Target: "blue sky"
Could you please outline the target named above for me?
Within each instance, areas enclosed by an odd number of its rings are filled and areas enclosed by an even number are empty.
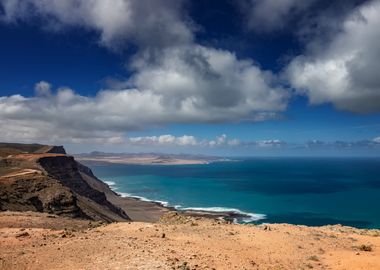
[[[0,0],[0,125],[0,141],[36,142],[66,145],[70,152],[92,151],[202,153],[224,155],[380,155],[380,63],[380,43],[375,42],[380,36],[380,2],[376,0],[368,1],[347,1],[341,3],[319,0],[277,2],[269,0],[207,1],[150,1],[118,0],[111,5],[109,1],[53,1],[46,3],[41,0]]]

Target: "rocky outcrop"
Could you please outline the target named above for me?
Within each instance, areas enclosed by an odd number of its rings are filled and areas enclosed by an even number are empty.
[[[3,178],[0,182],[0,210],[21,211],[28,211],[45,212],[65,216],[76,218],[89,218],[80,208],[77,203],[77,199],[71,191],[63,186],[56,180],[37,173],[33,173],[26,175],[16,176],[9,178]]]
[[[38,162],[41,166],[48,174],[51,177],[58,180],[63,185],[67,187],[76,194],[82,197],[90,200],[105,208],[106,211],[118,216],[123,219],[129,219],[125,212],[108,201],[105,194],[101,191],[95,188],[88,183],[89,180],[86,181],[82,174],[86,174],[90,178],[95,178],[91,170],[85,166],[80,164],[74,160],[74,158],[70,156],[52,156],[39,158]],[[101,213],[92,213],[92,211],[86,210],[89,216],[98,215]],[[103,213],[100,215],[104,216],[107,213]]]
[[[66,154],[66,152],[63,146],[46,146],[48,147],[44,147],[35,152],[36,153],[47,153],[62,154]]]
[[[0,143],[0,156],[6,156],[14,154],[30,153],[28,154],[34,153],[38,154],[47,153],[62,154],[66,154],[66,152],[63,146],[53,146],[49,145],[33,144],[29,144],[9,143]]]
[[[83,218],[108,222],[130,220],[127,214],[108,200],[104,192],[107,191],[112,192],[107,186],[95,177],[89,168],[75,161],[73,157],[65,155],[65,151],[63,147],[58,146],[56,147],[36,145],[22,147],[22,145],[16,144],[14,149],[11,144],[6,144],[7,149],[13,149],[13,154],[0,158],[0,210],[23,211],[33,211],[50,213],[65,216],[77,218]],[[25,150],[32,151],[26,153]],[[17,153],[17,151],[22,151],[22,153]]]

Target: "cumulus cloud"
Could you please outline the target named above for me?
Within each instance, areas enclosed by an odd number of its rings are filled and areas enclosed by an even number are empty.
[[[52,85],[49,83],[45,81],[41,81],[37,83],[36,82],[35,88],[35,92],[37,96],[50,96],[51,94],[51,89]]]
[[[167,135],[153,136],[130,137],[125,139],[125,143],[129,145],[140,146],[161,146],[165,147],[170,146],[196,147],[207,148],[223,148],[227,147],[232,148],[260,149],[264,151],[268,150],[272,151],[277,149],[285,149],[292,150],[290,149],[317,150],[345,150],[349,149],[353,150],[358,149],[380,149],[380,138],[376,138],[369,140],[345,141],[340,140],[334,141],[311,140],[304,142],[292,143],[277,139],[255,140],[248,140],[242,141],[235,138],[229,138],[225,133],[212,139],[204,139],[198,138],[192,135],[174,136],[175,135],[165,134]]]
[[[36,19],[46,30],[53,31],[59,31],[69,27],[78,27],[99,33],[101,44],[114,49],[118,49],[127,42],[131,42],[144,47],[160,47],[188,43],[192,38],[191,25],[181,18],[183,0],[157,0],[153,1],[147,0],[64,0],[0,0],[0,4],[3,8],[3,14],[0,13],[0,21],[9,23],[28,22],[34,22]]]
[[[202,145],[211,146],[209,147],[226,146],[235,146],[240,145],[240,141],[237,139],[228,139],[226,134],[221,134],[223,135],[218,136],[213,140],[204,140],[202,141]]]
[[[380,78],[378,72],[380,69],[380,62],[376,60],[380,58],[380,48],[379,44],[380,36],[380,1],[375,0],[361,6],[356,9],[344,20],[341,30],[324,46],[312,46],[313,50],[292,60],[286,71],[288,77],[292,85],[296,88],[298,93],[308,95],[311,104],[319,104],[331,102],[339,109],[362,113],[380,112]],[[320,43],[317,37],[316,40],[311,40],[312,45]]]
[[[296,15],[310,7],[317,0],[305,0],[301,1],[297,0],[280,0],[282,1],[274,0],[240,0],[240,6],[246,17],[248,30],[249,29],[256,32],[266,33],[278,30],[281,30],[286,27],[290,20],[294,18],[294,15]]]
[[[276,147],[286,145],[286,142],[283,141],[278,139],[274,139],[270,140],[261,140],[253,143],[259,147]]]
[[[305,0],[301,1],[295,0],[237,0],[236,3],[243,15],[245,28],[250,31],[262,34],[270,34],[290,30],[289,34],[291,34],[298,38],[301,42],[308,41],[312,37],[322,34],[325,36],[334,35],[340,26],[343,19],[361,2],[365,2],[370,0],[359,1],[355,0],[336,1],[322,0]]]
[[[184,135],[182,136],[177,137],[172,135],[162,135],[160,136],[154,136],[138,137],[134,137],[128,138],[128,142],[131,144],[138,145],[162,145],[166,146],[168,145],[187,146],[193,146],[198,145],[198,143],[197,139],[193,136]]]
[[[25,97],[18,95],[6,97],[0,97],[0,123],[3,128],[0,131],[0,139],[5,140],[45,140],[81,142],[87,138],[95,141],[114,142],[120,142],[127,131],[144,129],[148,127],[173,123],[196,123],[207,122],[236,121],[243,117],[250,117],[251,120],[255,120],[255,111],[266,109],[259,105],[255,107],[254,103],[247,106],[244,101],[228,106],[220,106],[206,99],[201,92],[197,92],[195,87],[181,97],[181,91],[177,95],[163,88],[140,90],[134,88],[121,90],[102,90],[94,97],[88,97],[77,94],[74,90],[66,87],[59,88],[51,94],[50,85],[45,82],[36,84],[36,91],[41,94],[31,97]],[[280,104],[274,104],[273,110],[281,109]],[[176,102],[171,102],[171,96],[176,96]],[[183,143],[187,143],[186,140],[191,138],[183,138]],[[256,112],[259,116],[261,112]]]
[[[135,59],[133,66],[137,71],[130,81],[135,86],[140,89],[147,89],[163,96],[162,102],[169,106],[182,108],[191,115],[212,121],[224,120],[230,117],[237,119],[248,116],[250,112],[283,111],[286,107],[288,95],[286,91],[280,87],[276,86],[276,79],[271,72],[262,71],[249,60],[240,60],[232,53],[228,51],[215,49],[198,45],[193,45],[184,47],[167,49],[162,51],[159,59],[153,63],[146,60],[143,55]],[[253,118],[261,116],[255,116],[253,113]]]
[[[191,135],[176,136],[167,134],[168,135],[153,136],[131,137],[126,139],[126,143],[133,145],[146,146],[187,146],[208,147],[212,148],[225,147],[254,147],[263,148],[282,147],[288,144],[284,141],[277,139],[260,140],[242,141],[236,138],[230,138],[225,134],[217,136],[213,139],[201,139]]]
[[[36,96],[30,98],[20,96],[0,97],[0,123],[7,123],[11,127],[6,131],[0,131],[1,137],[14,139],[21,138],[40,139],[44,133],[50,138],[79,140],[88,136],[97,139],[111,136],[116,141],[128,131],[173,123],[211,123],[247,120],[252,121],[260,121],[276,118],[286,107],[289,96],[288,92],[278,85],[276,76],[269,71],[264,71],[250,59],[238,59],[233,52],[199,45],[194,42],[192,23],[183,11],[183,1],[172,0],[142,1],[128,0],[0,0],[3,10],[0,20],[6,23],[36,23],[50,31],[58,31],[73,27],[82,28],[100,34],[100,43],[108,48],[119,49],[131,43],[136,45],[138,50],[127,65],[131,72],[131,77],[114,85],[116,89],[99,91],[95,97],[78,96],[71,88],[60,88],[53,94],[49,82],[40,82],[35,86]],[[30,132],[21,132],[25,127],[25,123],[29,126]]]
[[[232,146],[236,146],[240,145],[240,141],[237,139],[228,139],[227,135],[223,134],[211,140],[205,139],[199,139],[194,136],[190,135],[176,136],[167,134],[167,135],[154,136],[136,137],[131,137],[127,139],[127,143],[134,145],[140,145],[145,146],[143,145],[166,146],[190,146],[209,147]]]

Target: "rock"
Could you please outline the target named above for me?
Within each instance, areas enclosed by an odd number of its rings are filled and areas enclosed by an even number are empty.
[[[95,177],[89,168],[79,163],[72,157],[67,155],[63,147],[57,146],[18,144],[5,144],[0,143],[0,172],[11,170],[14,174],[10,177],[4,176],[7,181],[0,181],[0,211],[29,211],[49,213],[49,218],[55,218],[56,215],[61,216],[94,220],[99,221],[103,221],[107,223],[115,221],[126,221],[130,219],[124,211],[110,202],[106,197],[105,192],[112,192],[108,186],[102,185],[100,180]],[[1,153],[9,152],[10,148],[13,154],[2,157]],[[13,172],[15,168],[20,168],[19,171]]]
[[[22,233],[18,233],[16,236],[16,238],[27,237],[31,235],[27,232],[20,232]]]

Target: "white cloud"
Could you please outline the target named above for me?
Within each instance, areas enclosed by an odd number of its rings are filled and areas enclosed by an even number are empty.
[[[310,140],[304,143],[300,142],[296,143],[291,143],[278,139],[254,140],[241,141],[235,138],[229,139],[227,135],[223,134],[212,139],[201,139],[191,135],[176,136],[167,134],[168,135],[136,137],[130,137],[125,139],[125,144],[134,146],[147,147],[153,146],[158,147],[186,147],[209,148],[215,149],[218,148],[225,148],[227,147],[231,149],[241,148],[272,151],[278,149],[289,149],[287,150],[296,149],[345,149],[378,149],[380,146],[380,136],[371,140],[347,141],[330,141]]]
[[[310,47],[314,47],[313,51],[298,57],[292,61],[287,69],[287,75],[292,85],[297,89],[298,93],[305,94],[309,97],[311,104],[320,104],[328,102],[332,103],[339,109],[362,113],[376,112],[380,112],[380,79],[378,72],[380,69],[380,47],[379,43],[380,37],[380,1],[374,0],[354,10],[343,22],[341,31],[335,35],[331,41],[324,46],[313,46],[313,44],[320,43],[318,39],[311,41]]]
[[[183,146],[193,146],[198,145],[197,139],[193,136],[185,135],[177,137],[172,135],[163,135],[159,136],[155,136],[137,137],[132,137],[127,139],[128,143],[135,145],[159,145],[168,146],[172,145]]]
[[[241,144],[241,143],[239,139],[232,139],[230,140],[226,143],[230,146],[237,146]]]
[[[276,147],[281,146],[286,144],[285,142],[277,139],[272,139],[274,140],[260,140],[255,142],[254,144],[258,146],[259,147]]]
[[[35,88],[35,92],[37,96],[50,96],[51,94],[51,89],[52,85],[49,83],[45,81],[41,81],[37,83],[36,82]]]
[[[252,119],[257,119],[265,115],[270,116],[267,112],[281,111],[286,108],[288,93],[280,87],[276,87],[276,79],[272,73],[263,71],[249,60],[239,60],[232,52],[196,45],[191,45],[166,49],[162,51],[158,60],[152,63],[146,60],[147,55],[139,55],[132,65],[136,71],[135,75],[131,78],[130,83],[141,89],[146,89],[163,96],[162,102],[166,105],[181,108],[188,113],[188,117],[198,117],[207,121],[224,121],[229,118],[231,119],[248,118],[252,112],[259,112],[256,116],[254,113]]]
[[[100,43],[108,48],[120,49],[131,43],[137,45],[138,50],[128,65],[133,74],[126,81],[117,84],[121,88],[114,90],[102,90],[94,97],[79,96],[70,88],[59,88],[56,94],[52,94],[51,85],[43,81],[36,84],[36,96],[31,98],[21,97],[0,97],[0,123],[6,123],[11,127],[6,131],[0,131],[0,136],[3,140],[9,138],[16,140],[20,138],[41,139],[45,133],[47,139],[79,140],[86,137],[97,139],[109,137],[121,138],[127,131],[174,123],[209,123],[247,120],[252,121],[261,121],[275,118],[286,108],[289,95],[284,89],[278,86],[277,77],[270,72],[263,70],[249,59],[238,59],[233,52],[202,46],[195,43],[193,38],[192,23],[182,11],[183,1],[172,0],[142,1],[126,0],[0,0],[4,10],[0,20],[7,23],[36,22],[50,31],[60,31],[73,26],[97,32],[100,36]],[[22,132],[27,124],[29,132]]]
[[[219,136],[212,140],[195,138],[197,137],[190,135],[186,135],[175,137],[177,136],[166,134],[168,135],[153,136],[135,137],[131,137],[126,140],[126,142],[133,145],[148,146],[152,145],[157,146],[191,146],[206,147],[237,146],[241,145],[239,139],[228,139],[227,135],[223,134]]]
[[[191,145],[193,146],[198,144],[197,139],[193,136],[183,135],[185,136],[179,137],[177,138],[178,144],[181,145],[185,146],[187,145]]]
[[[239,1],[241,9],[246,17],[248,30],[249,29],[256,32],[269,32],[284,29],[295,14],[302,12],[311,6],[317,0],[279,0],[241,0]]]
[[[204,146],[205,145],[212,146],[212,147],[217,146],[226,145],[227,143],[227,136],[226,134],[222,134],[222,135],[215,138],[215,140],[207,141],[203,141]]]
[[[127,84],[137,88],[114,90],[102,90],[94,97],[80,96],[71,89],[66,87],[57,89],[56,94],[52,93],[51,86],[48,82],[43,81],[36,84],[36,96],[29,98],[18,96],[0,97],[0,123],[9,128],[0,131],[0,139],[5,140],[18,140],[22,139],[37,140],[66,140],[78,142],[87,137],[96,139],[111,137],[120,138],[128,131],[148,128],[154,125],[163,125],[173,123],[205,123],[239,121],[241,120],[260,121],[273,118],[286,108],[288,95],[285,90],[270,86],[276,82],[271,73],[262,71],[249,60],[239,60],[231,52],[194,45],[185,46],[187,47],[164,49],[160,63],[151,63],[142,56],[136,56],[134,64],[136,71]]]
[[[236,139],[237,138],[229,139],[228,138],[226,134],[221,134],[223,135],[218,136],[213,140],[204,140],[202,141],[202,145],[213,147],[224,146],[237,146],[241,145],[241,144],[240,140]]]
[[[140,46],[155,47],[188,43],[192,38],[192,33],[189,26],[185,21],[180,18],[183,0],[157,0],[153,1],[147,0],[64,0],[0,0],[0,5],[2,5],[4,10],[4,15],[0,16],[0,20],[9,23],[15,23],[23,21],[29,22],[33,20],[39,20],[41,24],[46,30],[53,31],[59,31],[68,27],[78,27],[97,32],[100,34],[100,41],[103,45],[114,49],[118,48],[126,42],[132,42]]]

